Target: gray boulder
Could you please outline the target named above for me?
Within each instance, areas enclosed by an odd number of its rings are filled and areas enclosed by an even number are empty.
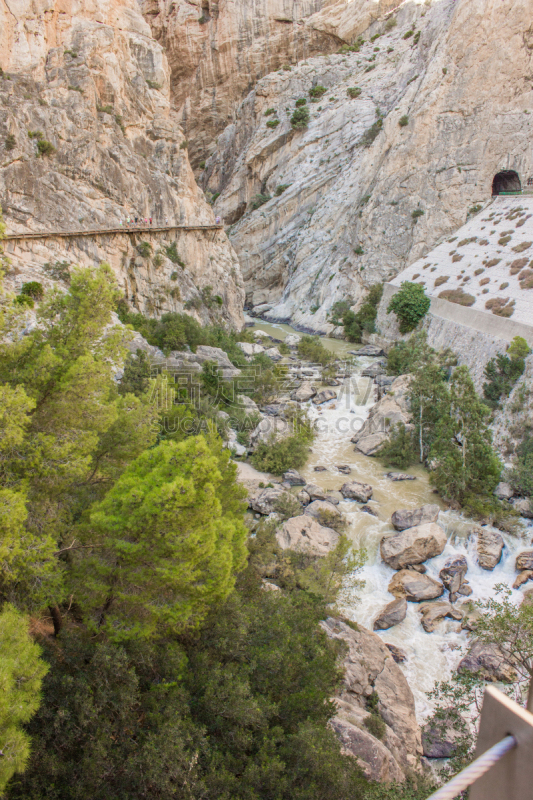
[[[515,498],[513,501],[513,508],[516,509],[521,516],[529,519],[533,519],[533,505],[530,498]]]
[[[463,672],[480,673],[484,680],[491,681],[512,681],[515,677],[515,672],[504,656],[504,655],[497,645],[476,641],[472,646],[467,654],[460,662],[457,669],[459,673]]]
[[[253,495],[249,498],[249,506],[256,512],[265,516],[270,514],[275,511],[276,502],[287,492],[279,485],[275,486],[275,487],[262,490],[257,494]]]
[[[425,631],[429,633],[433,632],[437,626],[446,616],[459,621],[462,620],[463,614],[449,603],[444,601],[436,601],[438,602],[424,603],[420,605],[419,610],[421,617],[421,621]]]
[[[357,351],[350,351],[350,353],[358,356],[362,356],[377,357],[384,356],[384,350],[378,346],[368,344],[363,347]]]
[[[481,528],[473,529],[477,534],[477,544],[476,542],[478,562],[481,568],[488,570],[493,570],[498,563],[500,562],[504,545],[503,537],[499,533]]]
[[[316,405],[320,405],[329,401],[337,398],[337,394],[334,390],[330,389],[326,389],[321,391],[313,398],[312,402]]]
[[[369,377],[374,378],[383,373],[384,373],[384,367],[380,362],[376,362],[362,370],[361,375],[364,377]]]
[[[396,472],[390,472],[386,474],[387,478],[394,482],[407,481],[411,481],[416,480],[416,477],[406,473]]]
[[[339,465],[341,466],[337,466],[337,470],[343,474],[347,475],[351,474],[351,468],[347,465]]]
[[[514,496],[514,491],[511,487],[509,483],[505,482],[500,482],[496,487],[494,491],[494,495],[499,499],[504,500],[509,500]]]
[[[259,409],[257,405],[254,400],[246,395],[236,395],[236,401],[237,405],[243,407],[247,413],[259,413]]]
[[[407,611],[407,600],[404,598],[397,598],[384,607],[374,622],[373,626],[373,630],[386,630],[402,622],[405,618]]]
[[[269,357],[272,361],[277,362],[281,360],[282,356],[278,349],[276,347],[272,347],[265,350],[265,355]]]
[[[202,345],[198,345],[196,352],[193,356],[194,360],[202,364],[206,361],[212,361],[216,363],[221,372],[223,378],[227,379],[239,376],[242,372],[233,366],[226,353],[219,348]]]
[[[374,456],[388,438],[387,434],[378,432],[378,433],[371,434],[357,439],[355,450],[367,456]]]
[[[257,343],[237,342],[237,345],[248,358],[254,355],[263,353],[265,351],[265,347]]]
[[[304,478],[294,469],[289,469],[283,476],[283,480],[288,483],[292,486],[304,486],[306,482]]]
[[[521,570],[513,584],[513,589],[517,589],[525,583],[533,578],[533,570]]]
[[[466,558],[461,555],[449,557],[445,563],[444,567],[439,571],[439,577],[450,594],[450,601],[454,602],[460,589],[464,582],[464,579],[468,569]]]
[[[424,524],[433,523],[437,522],[440,510],[437,505],[427,504],[420,508],[413,510],[404,509],[393,512],[391,517],[391,521],[396,530],[401,531]]]
[[[426,724],[422,729],[422,744],[424,756],[428,758],[449,758],[454,755],[457,750],[457,741],[459,736],[451,721],[443,720]]]
[[[389,584],[388,591],[396,597],[405,597],[408,601],[419,602],[439,598],[444,592],[444,587],[439,582],[428,576],[411,570],[404,569],[396,573]]]
[[[344,483],[340,490],[344,498],[348,499],[352,499],[366,504],[372,496],[373,490],[370,485],[358,482]]]
[[[335,522],[343,520],[343,516],[339,510],[335,505],[328,501],[314,500],[305,509],[304,514],[317,518],[320,520],[325,520]]]
[[[290,347],[292,347],[297,346],[301,339],[300,335],[294,334],[288,334],[283,342]]]
[[[305,402],[309,400],[314,397],[317,393],[316,387],[312,383],[305,381],[299,388],[292,393],[291,399],[297,402]]]
[[[332,529],[321,525],[313,517],[306,515],[301,515],[289,519],[284,522],[281,528],[276,534],[276,539],[281,549],[287,549],[305,551],[320,556],[325,556],[336,546],[339,540],[339,534]]]
[[[381,557],[383,561],[393,568],[398,570],[413,564],[419,564],[442,553],[446,545],[447,540],[446,535],[441,527],[433,522],[416,526],[393,535],[384,537],[381,541],[380,546]]]
[[[320,500],[324,501],[328,500],[328,495],[327,491],[314,484],[305,484],[304,490],[310,496],[311,500]]]

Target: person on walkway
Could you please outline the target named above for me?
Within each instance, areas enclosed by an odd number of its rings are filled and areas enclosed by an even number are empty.
[[[220,216],[217,216],[215,219],[215,223],[216,225],[220,225],[221,224],[221,220]]]

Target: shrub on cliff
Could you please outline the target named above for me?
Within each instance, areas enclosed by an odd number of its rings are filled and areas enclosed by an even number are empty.
[[[309,110],[307,106],[301,106],[303,107],[296,108],[291,117],[291,125],[294,130],[302,130],[307,128],[309,123],[310,117]]]
[[[394,295],[389,304],[387,313],[394,312],[399,320],[399,328],[401,333],[407,333],[415,329],[430,308],[431,301],[429,297],[425,294],[424,287],[420,284],[404,281],[401,286],[400,290]]]
[[[501,401],[509,396],[516,383],[525,370],[525,357],[531,352],[527,343],[522,337],[515,337],[509,347],[506,355],[499,354],[488,362],[485,368],[484,374],[486,381],[483,387],[483,393],[486,401],[491,408],[496,408],[500,405]]]
[[[313,362],[318,363],[324,366],[334,361],[334,357],[333,353],[325,348],[318,336],[303,335],[297,346],[297,351],[299,356],[304,359]]]

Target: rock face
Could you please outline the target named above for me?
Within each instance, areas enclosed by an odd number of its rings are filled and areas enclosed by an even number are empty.
[[[235,226],[230,236],[241,258],[248,294],[255,304],[267,300],[275,305],[266,315],[272,319],[288,319],[314,330],[331,330],[327,314],[338,299],[359,302],[366,285],[385,279],[420,257],[462,225],[472,204],[490,199],[493,176],[502,169],[515,169],[523,179],[532,173],[532,155],[527,149],[527,128],[523,124],[522,76],[528,73],[530,35],[526,29],[528,2],[504,3],[488,0],[445,0],[432,4],[403,3],[394,14],[399,25],[387,31],[384,18],[377,18],[365,35],[366,44],[358,52],[310,58],[287,70],[269,74],[254,87],[218,140],[217,151],[207,163],[204,181],[211,192],[222,192],[214,208]],[[292,131],[290,120],[297,99],[319,84],[328,91],[311,109],[308,130]],[[357,20],[375,4],[344,3],[344,17]],[[468,171],[458,164],[455,156],[469,142]],[[251,210],[251,200],[260,192],[272,198],[258,210]],[[377,53],[369,35],[382,32]],[[410,29],[421,32],[416,42],[405,35]],[[424,212],[413,225],[412,211],[418,208]],[[267,127],[268,120],[280,119],[277,127]],[[326,5],[319,15],[334,16]],[[398,124],[403,115],[408,119],[405,128]],[[384,116],[382,123],[376,116],[377,107]],[[362,89],[349,96],[347,89]],[[272,107],[276,115],[264,115]],[[502,137],[502,118],[507,126]],[[330,22],[330,31],[340,31]]]
[[[3,3],[0,8],[0,65],[11,79],[0,81],[0,198],[8,233],[72,231],[124,227],[127,217],[152,218],[156,225],[214,225],[214,213],[196,185],[178,119],[169,106],[170,72],[162,47],[155,41],[134,0],[104,0],[72,4],[51,0],[44,4],[18,3],[15,14]],[[93,237],[51,238],[7,241],[4,249],[13,263],[5,284],[16,292],[25,281],[38,280],[47,288],[75,265],[91,266],[105,260],[111,265],[125,298],[133,308],[155,317],[169,311],[183,311],[186,301],[192,301],[191,313],[204,323],[221,318],[235,327],[243,326],[243,290],[239,264],[233,249],[223,231],[172,230],[103,234]],[[28,131],[37,132],[56,150],[39,157],[38,137],[29,138]],[[12,137],[13,149],[5,150],[6,137]]]
[[[377,635],[360,626],[355,631],[340,619],[328,618],[322,625],[328,636],[344,642],[348,649],[342,665],[345,671],[344,680],[336,699],[338,710],[331,723],[346,750],[360,761],[366,774],[374,780],[403,780],[406,771],[418,770],[421,751],[420,729],[416,721],[414,699],[405,677],[386,646]],[[362,721],[369,715],[365,701],[373,691],[378,696],[378,712],[386,724],[386,733],[381,742],[369,734]]]
[[[450,758],[456,751],[458,734],[454,729],[452,724],[447,724],[444,719],[437,725],[429,723],[422,728],[422,745],[425,758]]]
[[[352,499],[366,504],[373,494],[373,490],[370,485],[354,481],[352,482],[343,484],[340,491],[345,499]]]
[[[400,570],[412,564],[419,564],[442,553],[446,545],[447,539],[443,529],[435,523],[428,523],[407,529],[393,536],[386,536],[381,540],[380,549],[382,560],[394,569]]]
[[[393,512],[391,517],[391,521],[396,530],[401,531],[417,526],[437,522],[440,510],[437,505],[428,504],[412,511],[406,509]]]
[[[405,618],[407,611],[407,600],[404,598],[397,598],[383,608],[374,622],[373,627],[374,631],[379,630],[385,630],[402,622]]]
[[[397,597],[404,597],[410,601],[418,602],[439,598],[444,592],[444,587],[439,582],[428,576],[411,570],[401,570],[394,575],[388,587],[388,591]]]
[[[500,562],[504,545],[503,537],[498,533],[481,528],[475,529],[477,535],[477,546],[478,562],[481,567],[486,570],[493,570],[498,563]]]
[[[287,520],[276,534],[276,538],[281,549],[304,550],[323,557],[335,547],[339,539],[339,534],[329,528],[322,526],[314,519],[306,514]]]

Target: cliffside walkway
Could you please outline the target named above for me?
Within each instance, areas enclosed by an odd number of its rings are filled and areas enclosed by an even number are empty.
[[[89,237],[101,235],[118,234],[153,233],[169,231],[218,231],[223,230],[223,224],[207,225],[137,225],[133,226],[124,224],[126,225],[111,228],[83,229],[71,231],[66,231],[62,230],[56,231],[29,232],[19,233],[7,233],[3,241],[32,239],[63,238]]]

